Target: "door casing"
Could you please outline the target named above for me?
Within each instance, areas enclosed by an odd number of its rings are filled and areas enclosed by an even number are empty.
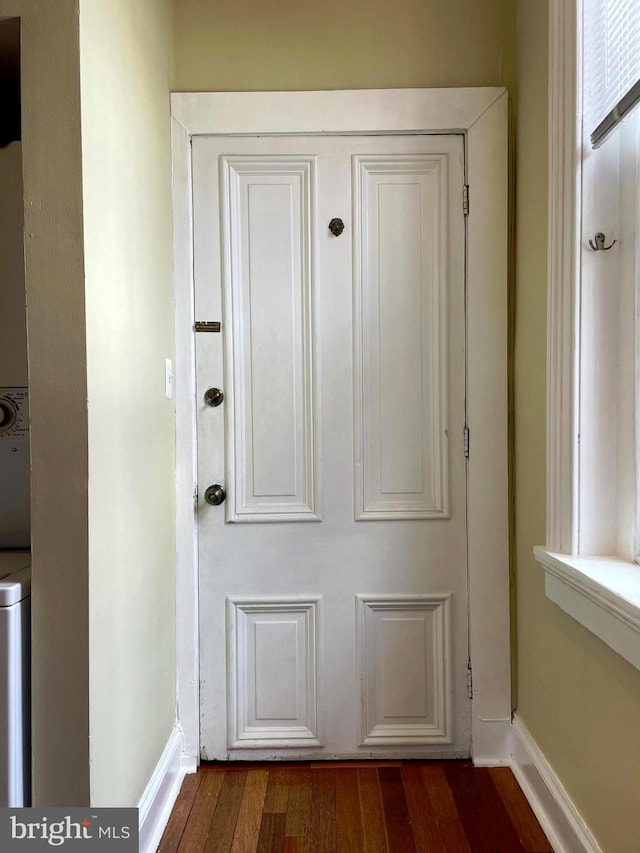
[[[171,95],[174,192],[174,269],[176,312],[176,492],[177,690],[179,723],[184,734],[183,759],[190,763],[199,761],[199,699],[197,534],[194,498],[197,489],[196,464],[195,373],[194,321],[219,319],[194,317],[190,153],[192,136],[204,134],[377,134],[464,133],[469,201],[466,241],[467,366],[467,420],[470,430],[470,451],[467,469],[467,516],[468,526],[470,685],[472,692],[472,754],[475,765],[509,763],[511,753],[508,492],[507,346],[508,228],[508,96],[504,88],[450,89],[350,90],[325,92],[175,93]]]

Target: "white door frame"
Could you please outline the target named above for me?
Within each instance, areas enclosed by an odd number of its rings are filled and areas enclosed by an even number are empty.
[[[467,419],[470,429],[470,455],[467,471],[469,598],[469,635],[473,673],[471,750],[475,765],[509,763],[511,754],[508,499],[507,372],[508,132],[508,97],[504,88],[465,88],[296,92],[176,93],[171,95],[174,199],[174,267],[176,310],[176,468],[177,680],[178,716],[185,735],[185,756],[199,762],[199,674],[197,530],[193,499],[196,486],[196,444],[194,310],[190,142],[193,135],[320,134],[353,134],[464,133],[470,204],[467,229]]]

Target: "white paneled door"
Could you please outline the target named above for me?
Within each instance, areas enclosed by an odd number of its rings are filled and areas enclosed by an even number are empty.
[[[195,320],[221,323],[221,331],[196,331],[197,374],[200,601],[201,750],[203,758],[219,759],[469,755],[467,556],[465,462],[464,144],[462,136],[193,137]]]

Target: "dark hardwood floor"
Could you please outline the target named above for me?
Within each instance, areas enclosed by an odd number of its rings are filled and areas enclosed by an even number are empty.
[[[202,764],[197,773],[186,777],[159,847],[159,853],[271,853],[316,853],[334,851],[349,853],[406,853],[428,851],[443,853],[551,853],[552,849],[509,768],[476,768],[464,761],[391,761],[387,762],[336,762],[281,764]]]

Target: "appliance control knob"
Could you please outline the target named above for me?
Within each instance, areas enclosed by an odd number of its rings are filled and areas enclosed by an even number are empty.
[[[6,431],[10,429],[15,422],[17,413],[13,405],[6,400],[0,400],[0,431]]]

